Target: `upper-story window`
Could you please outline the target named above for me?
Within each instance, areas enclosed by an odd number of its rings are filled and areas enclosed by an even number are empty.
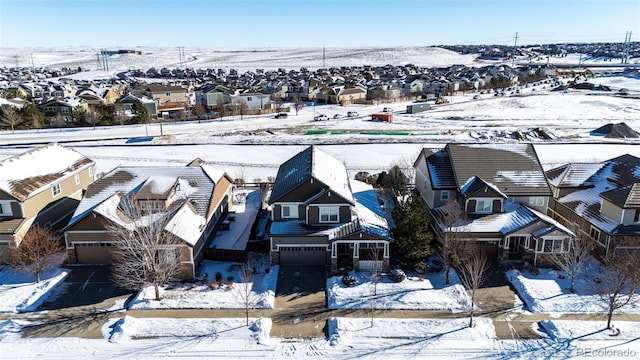
[[[450,195],[448,190],[443,190],[441,193],[441,199],[442,201],[446,201],[448,200]]]
[[[476,213],[489,213],[491,212],[492,200],[490,199],[477,199],[476,202]]]
[[[530,197],[529,200],[529,206],[543,206],[544,204],[544,197]]]
[[[319,210],[319,221],[322,223],[334,223],[339,221],[339,208],[337,207],[320,207]]]
[[[247,97],[247,101],[250,102],[252,101],[252,97],[248,96],[250,97]]]
[[[52,188],[52,192],[54,197],[59,195],[61,193],[60,184],[54,184]]]
[[[171,92],[166,92],[165,96],[168,97],[172,96],[171,95]]]
[[[283,205],[285,204],[281,205],[281,217],[284,218],[298,218],[298,206],[293,204],[289,205]]]
[[[79,174],[75,174],[75,183],[76,185],[80,184],[80,176]]]

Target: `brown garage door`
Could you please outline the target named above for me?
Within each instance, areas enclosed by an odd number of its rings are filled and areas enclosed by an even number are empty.
[[[113,245],[109,243],[74,243],[76,254],[77,263],[82,264],[112,264],[112,253]]]
[[[280,265],[326,265],[326,258],[327,254],[326,247],[282,247],[279,249],[280,257]]]

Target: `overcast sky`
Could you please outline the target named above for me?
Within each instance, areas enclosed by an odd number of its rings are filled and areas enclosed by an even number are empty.
[[[0,47],[108,46],[113,47],[158,46],[215,47],[298,47],[419,46],[451,44],[495,44],[512,45],[518,31],[518,45],[573,42],[623,42],[627,31],[633,31],[632,40],[640,38],[640,1],[636,0],[327,0],[320,1],[312,0],[0,0]]]

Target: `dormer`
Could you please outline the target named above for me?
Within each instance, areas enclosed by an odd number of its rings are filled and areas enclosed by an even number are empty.
[[[640,224],[640,183],[635,183],[618,189],[615,189],[607,191],[600,194],[601,200],[600,212],[604,215],[618,222],[623,225]]]
[[[474,176],[467,181],[460,189],[460,194],[465,203],[465,211],[469,214],[490,214],[503,212],[503,204],[508,197],[493,185],[476,176]]]

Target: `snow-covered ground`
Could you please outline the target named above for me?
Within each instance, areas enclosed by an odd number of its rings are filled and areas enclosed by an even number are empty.
[[[247,305],[252,308],[274,308],[275,295],[279,266],[269,266],[268,256],[253,256],[258,257],[262,260],[255,263],[255,274],[251,274],[247,282],[243,282],[240,272],[240,264],[227,262],[204,260],[200,270],[201,283],[175,283],[161,289],[162,300],[156,301],[153,287],[147,287],[136,295],[129,305],[129,309],[234,309],[243,308]],[[221,273],[222,287],[215,284],[215,273]],[[250,288],[247,294],[245,287]],[[233,280],[228,279],[233,276]]]
[[[606,312],[606,305],[597,293],[597,288],[594,281],[598,276],[598,271],[601,265],[597,260],[591,258],[583,271],[576,280],[574,287],[575,293],[570,293],[570,277],[561,271],[547,268],[539,268],[539,274],[534,275],[525,270],[508,270],[506,276],[530,310],[534,312],[553,314],[572,313],[601,313]],[[640,303],[632,303],[616,311],[616,313],[640,313]]]
[[[410,273],[404,281],[397,283],[391,281],[387,275],[382,275],[376,284],[373,280],[372,274],[365,272],[349,272],[355,280],[355,284],[350,287],[344,286],[341,276],[330,277],[327,281],[327,287],[328,309],[401,309],[424,310],[448,310],[454,312],[469,311],[471,301],[454,270],[450,270],[450,284],[445,286],[445,272],[426,273],[424,279],[420,279],[414,274]]]

